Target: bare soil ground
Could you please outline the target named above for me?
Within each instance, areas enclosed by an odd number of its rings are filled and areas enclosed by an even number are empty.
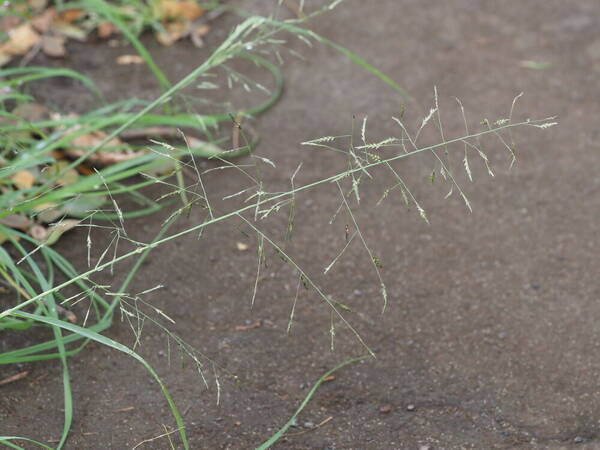
[[[487,146],[497,174],[492,180],[478,163],[474,168],[476,184],[461,178],[475,211],[470,215],[456,195],[444,201],[445,188],[427,183],[432,157],[415,158],[402,166],[404,176],[427,210],[432,225],[426,226],[415,211],[406,212],[398,195],[377,208],[374,203],[392,181],[384,174],[364,189],[363,207],[355,214],[382,263],[391,303],[383,316],[378,284],[363,248],[355,246],[328,278],[318,276],[344,244],[344,219],[328,224],[340,198],[332,185],[299,196],[295,238],[287,249],[328,292],[355,309],[348,317],[378,357],[346,368],[321,388],[290,433],[308,431],[282,440],[275,449],[317,449],[600,448],[600,337],[599,270],[600,208],[599,143],[600,85],[600,5],[594,0],[567,2],[556,0],[458,0],[447,2],[349,0],[337,10],[316,20],[310,27],[360,55],[401,84],[412,95],[407,114],[416,124],[429,108],[437,85],[447,136],[457,136],[465,131],[453,97],[460,97],[471,119],[505,118],[514,95],[525,92],[516,113],[519,118],[558,115],[560,125],[542,132],[533,128],[516,133],[519,161],[509,172],[507,155],[497,142]],[[162,282],[168,287],[150,297],[177,322],[171,329],[219,363],[223,374],[219,406],[214,383],[208,391],[192,365],[174,356],[168,365],[166,337],[148,325],[140,350],[165,379],[184,415],[193,449],[254,448],[287,420],[320,374],[345,359],[365,352],[349,332],[339,326],[335,351],[330,351],[330,313],[312,292],[301,291],[291,335],[285,332],[296,285],[291,271],[272,257],[252,310],[250,300],[256,267],[256,240],[239,234],[233,226],[210,230],[200,241],[194,235],[155,250],[132,290],[137,292]],[[399,114],[400,98],[388,87],[332,49],[295,42],[289,45],[307,58],[286,60],[286,91],[282,101],[253,124],[263,136],[258,153],[278,163],[278,170],[262,170],[266,186],[284,187],[300,160],[304,164],[297,183],[310,182],[344,169],[340,158],[298,145],[307,139],[350,132],[353,116],[369,115],[368,134],[373,141],[396,133],[391,116]],[[69,449],[123,449],[164,433],[162,423],[172,427],[172,418],[158,388],[134,360],[94,344],[71,362],[76,414]],[[62,426],[60,364],[51,362],[33,365],[29,378],[0,388],[0,433],[25,435],[45,442],[59,437]],[[144,68],[117,66],[111,61],[124,50],[72,44],[68,65],[91,75],[113,99],[134,95],[152,98],[157,92]],[[161,66],[168,67],[174,79],[188,72],[207,54],[183,43],[169,50],[153,48]],[[46,100],[64,108],[87,108],[75,85],[55,83],[54,89],[44,89]],[[207,180],[209,194],[217,200],[243,183],[241,175],[229,170]],[[128,229],[137,238],[149,240],[169,211],[129,222]],[[84,232],[60,243],[60,249],[83,268],[85,260]],[[132,332],[123,321],[110,330],[109,336],[133,345]],[[222,39],[234,19],[225,17],[206,42],[212,46]],[[180,230],[202,220],[200,210],[176,225]],[[551,63],[544,71],[523,67],[523,60]],[[286,220],[271,222],[266,229],[280,237]],[[157,439],[138,448],[169,448],[166,439]],[[319,423],[330,416],[330,422],[311,432],[301,426],[306,422]],[[243,332],[235,328],[259,320],[262,326]],[[236,240],[249,244],[250,251],[237,251]],[[20,369],[1,367],[2,377]],[[266,12],[273,6],[267,1],[259,6]]]

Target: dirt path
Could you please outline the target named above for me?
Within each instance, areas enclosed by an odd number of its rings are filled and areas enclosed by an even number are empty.
[[[363,205],[356,215],[376,254],[380,256],[391,304],[383,317],[377,280],[362,249],[356,245],[328,278],[318,279],[325,289],[357,311],[348,316],[378,357],[346,369],[322,388],[300,417],[299,425],[333,418],[319,429],[291,437],[275,446],[282,449],[340,449],[569,448],[579,443],[600,446],[600,357],[599,300],[600,178],[598,171],[600,95],[600,7],[597,2],[460,0],[428,4],[415,0],[350,1],[315,22],[311,28],[356,52],[402,85],[415,100],[406,114],[414,121],[431,106],[434,85],[440,93],[447,136],[458,136],[464,129],[453,98],[459,96],[472,120],[505,118],[514,95],[525,92],[516,114],[519,118],[559,115],[560,125],[544,132],[533,129],[518,132],[519,160],[511,172],[507,170],[509,158],[497,143],[487,145],[497,175],[491,180],[478,162],[474,167],[476,182],[472,185],[460,175],[475,211],[469,215],[457,195],[443,201],[446,188],[426,181],[432,166],[431,157],[407,161],[402,172],[432,219],[427,227],[414,211],[406,212],[398,195],[377,208],[374,203],[393,180],[383,175],[363,191]],[[143,335],[141,351],[165,378],[186,418],[192,448],[253,448],[284,423],[319,376],[340,361],[365,352],[347,330],[339,326],[335,352],[330,352],[330,314],[312,293],[301,291],[291,336],[285,333],[296,284],[291,272],[272,257],[252,311],[249,304],[255,272],[256,242],[231,229],[210,230],[202,241],[192,237],[156,250],[134,290],[164,282],[168,288],[150,299],[178,322],[172,329],[239,378],[239,383],[224,375],[219,407],[214,384],[208,392],[194,368],[175,357],[167,366],[167,339],[149,327]],[[285,67],[286,92],[281,103],[255,123],[263,137],[259,153],[277,162],[278,171],[264,169],[265,183],[273,188],[284,186],[300,160],[304,165],[297,183],[308,182],[344,169],[341,159],[298,145],[309,138],[348,133],[353,116],[369,115],[368,135],[375,141],[397,132],[389,116],[399,114],[399,100],[391,89],[329,48],[309,49],[297,42],[291,46],[306,55],[306,62],[290,59]],[[123,449],[164,432],[162,425],[172,423],[166,404],[144,370],[132,360],[95,345],[71,362],[77,413],[68,449]],[[19,434],[46,441],[60,436],[62,390],[58,363],[32,365],[33,374],[25,380],[0,388],[1,434]],[[318,275],[344,244],[344,220],[327,225],[340,199],[332,185],[299,196],[296,236],[288,250],[310,273]],[[152,96],[140,72],[120,81],[120,68],[102,66],[107,57],[100,49],[95,53],[74,50],[69,63],[101,80],[102,89]],[[191,68],[188,47],[158,59],[177,75]],[[216,200],[243,181],[231,173],[210,180],[210,193]],[[131,222],[132,233],[142,236],[156,232],[160,216]],[[134,342],[127,325],[121,322],[109,334],[129,344]],[[85,246],[62,244],[62,248],[83,264]],[[271,222],[267,228],[280,237],[285,220]],[[551,63],[545,70],[527,68],[523,61]],[[244,332],[235,327],[261,320],[261,326]],[[169,448],[165,439],[146,444],[143,448]],[[67,88],[51,97],[58,103],[70,93]],[[238,252],[235,241],[247,242],[251,250]],[[198,211],[178,229],[201,220]]]

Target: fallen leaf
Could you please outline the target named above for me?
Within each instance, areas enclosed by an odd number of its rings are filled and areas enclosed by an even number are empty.
[[[48,0],[28,0],[29,7],[33,9],[34,10],[41,10],[43,9],[47,6]]]
[[[33,223],[29,218],[23,215],[19,214],[10,214],[0,219],[0,224],[4,225],[8,227],[25,231],[30,227]]]
[[[72,312],[61,307],[59,310],[59,305],[55,305],[58,311],[62,313],[67,319],[67,320],[73,324],[77,324],[77,316]]]
[[[60,20],[66,23],[71,23],[84,16],[86,12],[82,9],[76,8],[71,8],[73,9],[68,9],[60,12],[59,15],[59,20]]]
[[[15,28],[8,30],[8,34],[9,40],[0,47],[0,52],[9,55],[22,55],[28,52],[34,45],[38,44],[40,40],[40,36],[28,22]]]
[[[235,330],[238,331],[245,331],[261,327],[262,324],[260,320],[259,320],[247,325],[239,325],[235,327]]]
[[[42,49],[45,54],[52,57],[63,57],[66,55],[65,42],[66,38],[63,36],[59,36],[45,35],[42,39]]]
[[[204,46],[204,42],[202,38],[210,31],[211,27],[207,24],[203,24],[192,30],[191,35],[191,39],[193,43],[196,47],[201,48]]]
[[[248,250],[249,247],[248,244],[247,244],[240,242],[236,242],[236,246],[239,251],[244,251]]]
[[[127,55],[122,55],[116,58],[116,60],[117,64],[121,65],[142,64],[144,63],[144,59],[140,56],[139,55],[125,54]]]
[[[12,29],[18,26],[21,22],[21,18],[16,15],[3,15],[0,19],[0,31],[7,32],[11,29]]]
[[[180,133],[174,128],[168,127],[154,126],[156,127],[139,128],[135,128],[126,130],[122,132],[119,136],[124,139],[137,139],[154,137],[167,136],[179,137]]]
[[[163,29],[156,34],[156,38],[161,44],[165,46],[169,46],[173,44],[173,43],[189,34],[191,30],[191,26],[190,22],[186,21],[177,21],[164,24]]]
[[[48,235],[44,242],[48,245],[52,245],[57,242],[62,235],[67,231],[77,226],[80,222],[80,220],[70,219],[65,219],[59,223],[50,227],[48,230]]]
[[[15,184],[18,189],[27,189],[32,187],[35,181],[35,178],[33,174],[27,170],[23,170],[16,173],[11,177],[12,182]]]
[[[102,131],[97,130],[90,133],[78,136],[73,139],[72,144],[77,147],[82,147],[87,149],[89,147],[94,147],[98,145],[105,140],[108,135]],[[119,138],[115,137],[106,143],[104,149],[107,147],[115,149],[123,148],[125,145]]]
[[[103,21],[98,24],[97,29],[98,36],[101,38],[107,38],[116,33],[118,30],[115,25],[108,21]]]
[[[38,31],[41,33],[45,33],[48,32],[51,26],[52,22],[56,16],[56,12],[55,8],[48,8],[41,13],[37,16],[33,17],[30,21],[31,25]]]
[[[83,163],[77,166],[76,169],[79,174],[85,176],[94,174],[94,172],[87,164]]]
[[[323,379],[323,382],[330,382],[335,380],[336,378],[336,376],[335,375],[331,375]]]
[[[166,21],[171,20],[184,19],[192,21],[200,17],[204,13],[204,9],[194,1],[159,0],[158,5],[158,14],[161,19]]]
[[[208,24],[201,24],[193,30],[194,34],[200,37],[203,37],[209,33],[212,27]]]

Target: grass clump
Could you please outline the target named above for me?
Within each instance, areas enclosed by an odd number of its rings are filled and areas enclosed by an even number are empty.
[[[28,82],[58,76],[74,78],[99,95],[93,81],[77,72],[34,67],[4,69],[0,72],[2,99],[0,171],[0,234],[11,250],[0,246],[0,278],[14,292],[16,301],[0,312],[0,330],[23,333],[41,324],[53,332],[50,340],[0,354],[0,365],[56,359],[62,363],[64,394],[64,424],[58,448],[63,447],[68,438],[74,412],[68,361],[92,340],[136,358],[157,382],[171,410],[182,447],[189,448],[184,421],[166,386],[151,366],[134,350],[103,335],[119,311],[136,331],[135,322],[151,321],[163,329],[195,363],[205,383],[203,356],[168,330],[169,314],[155,309],[153,318],[136,305],[143,295],[129,293],[131,283],[148,254],[155,248],[192,233],[200,235],[207,227],[231,222],[260,241],[254,299],[262,262],[268,249],[293,270],[298,286],[304,285],[330,308],[332,317],[330,334],[332,349],[335,343],[336,321],[351,330],[368,353],[372,352],[347,318],[348,307],[332,298],[286,251],[284,246],[263,230],[261,221],[283,210],[288,212],[286,234],[290,237],[296,212],[295,195],[323,185],[331,185],[339,195],[339,206],[333,216],[346,215],[349,224],[345,246],[325,269],[327,274],[355,241],[365,249],[380,284],[383,311],[389,301],[380,258],[372,251],[356,219],[355,210],[360,205],[362,186],[383,171],[393,179],[379,201],[396,192],[427,221],[426,213],[402,175],[400,163],[406,158],[425,153],[434,156],[435,171],[450,185],[448,196],[457,191],[468,209],[472,208],[448,161],[453,147],[461,146],[464,169],[471,180],[470,155],[481,158],[492,175],[488,159],[479,142],[486,136],[497,137],[514,158],[511,130],[518,127],[546,128],[553,125],[552,119],[513,121],[514,102],[508,117],[495,122],[483,121],[479,130],[470,129],[459,101],[466,127],[464,135],[448,139],[443,130],[437,91],[434,96],[434,105],[417,130],[412,132],[401,116],[393,118],[398,136],[371,143],[366,137],[367,119],[362,120],[359,140],[353,135],[322,137],[302,144],[335,152],[343,157],[343,170],[301,186],[294,181],[300,167],[290,176],[290,190],[269,192],[258,175],[250,177],[252,185],[228,197],[245,196],[245,204],[221,211],[210,204],[194,157],[207,157],[244,170],[226,160],[252,151],[257,139],[243,135],[241,145],[222,149],[223,142],[213,136],[216,126],[259,114],[274,104],[282,93],[283,79],[278,67],[263,55],[277,55],[282,41],[276,37],[284,32],[308,41],[330,45],[404,95],[395,82],[346,49],[302,27],[301,20],[282,21],[256,16],[245,18],[202,64],[176,83],[170,83],[137,38],[138,29],[126,20],[118,6],[99,0],[84,2],[90,16],[108,20],[127,37],[154,73],[164,92],[150,103],[131,99],[76,116],[41,110],[25,89]],[[188,112],[173,100],[180,91],[216,69],[224,67],[235,58],[245,58],[271,73],[274,81],[263,104],[255,108],[202,115]],[[104,227],[113,233],[113,240],[94,264],[88,256],[88,269],[80,271],[50,246],[69,228],[74,227]],[[127,219],[156,211],[167,204],[175,208],[155,237],[145,242],[133,241],[124,230]],[[117,290],[92,281],[94,275],[127,260],[136,260]],[[193,206],[204,209],[204,221],[181,231],[170,232],[172,224]],[[157,201],[145,196],[142,189],[157,182],[174,189]],[[279,439],[308,401],[327,374],[315,386],[289,422],[259,448],[266,448]],[[419,137],[427,126],[435,126],[441,137],[437,144],[420,146]],[[71,311],[77,303],[86,305],[83,321],[73,317]],[[129,143],[125,136],[133,131],[151,143]],[[195,174],[196,182],[190,187],[184,179],[183,172]],[[131,249],[118,253],[117,244],[125,239]],[[0,441],[15,448],[15,437],[4,436]],[[123,196],[137,208],[123,210]],[[43,228],[38,236],[30,231],[36,226]],[[165,143],[165,138],[178,137],[178,142]],[[293,325],[294,301],[288,329]],[[88,238],[88,255],[92,244]],[[144,179],[134,177],[145,173]]]

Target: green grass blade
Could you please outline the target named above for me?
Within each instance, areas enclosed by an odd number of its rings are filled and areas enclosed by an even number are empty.
[[[33,320],[63,329],[77,334],[124,353],[132,357],[141,363],[159,385],[173,415],[179,429],[179,433],[185,449],[189,449],[189,445],[182,417],[171,396],[161,379],[149,363],[137,353],[128,347],[107,337],[82,327],[50,317],[20,311],[16,311],[12,315],[19,317]]]
[[[321,376],[317,382],[313,386],[298,408],[285,425],[282,427],[266,441],[255,449],[258,450],[266,450],[279,440],[291,425],[295,422],[297,417],[305,407],[314,395],[317,390],[327,377],[331,376],[335,372],[348,365],[352,364],[370,357],[368,354],[363,356],[350,359],[338,365]]]
[[[166,91],[171,87],[171,83],[165,74],[157,65],[147,50],[137,37],[120,18],[118,12],[110,5],[103,0],[87,0],[86,4],[87,8],[91,7],[107,20],[115,25],[126,37],[131,43],[139,54],[144,60],[157,79],[162,89]]]
[[[44,67],[35,66],[33,67],[14,68],[6,69],[0,69],[0,76],[3,80],[0,84],[0,86],[11,86],[22,85],[28,82],[35,81],[41,79],[61,76],[73,78],[79,81],[99,98],[103,98],[101,92],[93,81],[89,77],[72,70],[63,68],[55,69]],[[4,79],[8,77],[18,77],[16,78]]]
[[[9,441],[12,440],[23,440],[37,445],[45,449],[50,450],[54,450],[45,444],[35,440],[29,438],[16,436],[0,436],[0,443],[12,448],[17,449],[24,450],[24,448],[17,445]]]

